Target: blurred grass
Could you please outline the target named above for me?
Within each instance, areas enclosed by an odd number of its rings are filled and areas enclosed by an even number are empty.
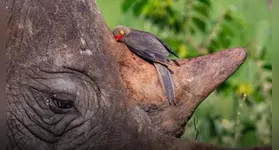
[[[220,0],[216,1],[210,0],[124,0],[97,0],[97,3],[110,29],[120,24],[134,28],[147,31],[157,35],[170,45],[182,58],[187,58],[218,51],[222,49],[234,47],[245,47],[248,51],[248,57],[245,63],[241,66],[239,70],[224,83],[201,104],[186,127],[186,131],[182,137],[183,138],[195,139],[197,131],[194,126],[193,118],[196,118],[196,127],[199,132],[197,140],[209,143],[226,146],[247,146],[267,144],[271,144],[271,123],[272,71],[271,58],[268,51],[271,49],[271,13],[267,5],[265,0]],[[243,99],[243,95],[248,96]]]

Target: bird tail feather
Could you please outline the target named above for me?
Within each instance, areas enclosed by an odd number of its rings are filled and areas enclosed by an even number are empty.
[[[173,80],[170,70],[165,66],[159,63],[154,63],[156,69],[160,80],[161,85],[168,99],[169,104],[171,105],[173,102],[174,106],[176,101],[175,98],[175,89]]]

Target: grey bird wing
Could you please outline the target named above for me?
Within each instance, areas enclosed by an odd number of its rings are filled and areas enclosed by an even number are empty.
[[[166,59],[159,59],[157,55],[157,58],[155,54],[148,51],[142,51],[135,49],[135,48],[128,45],[127,46],[130,50],[144,59],[145,59],[152,62],[156,62],[161,64],[167,67],[168,65],[167,61],[164,60]]]
[[[152,34],[148,33],[135,31],[133,29],[133,32],[132,32],[124,38],[123,37],[123,42],[127,45],[129,49],[138,55],[150,61],[154,62],[165,63],[168,61],[168,57],[169,53],[167,49],[155,38],[154,38]]]
[[[175,89],[173,80],[172,76],[170,72],[165,66],[158,63],[154,63],[156,69],[160,80],[160,82],[164,92],[166,95],[168,99],[168,101],[170,105],[172,104],[176,105],[175,94]]]
[[[180,57],[169,47],[166,43],[156,36],[153,36],[168,50],[168,52],[169,52],[178,58]]]

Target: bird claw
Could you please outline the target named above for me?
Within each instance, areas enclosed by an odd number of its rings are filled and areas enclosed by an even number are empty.
[[[177,60],[171,59],[171,61],[173,61],[176,65],[180,67],[180,65]]]
[[[171,105],[174,104],[172,105],[176,106],[176,104],[175,100],[168,100],[170,106]]]

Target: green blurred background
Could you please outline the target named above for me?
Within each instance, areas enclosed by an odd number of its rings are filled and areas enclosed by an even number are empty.
[[[272,67],[269,52],[271,48],[271,11],[266,0],[97,0],[97,3],[110,29],[120,24],[134,28],[150,32],[158,36],[162,39],[178,54],[183,58],[188,58],[215,52],[223,49],[235,47],[243,47],[247,49],[248,55],[246,62],[241,66],[239,70],[224,83],[220,86],[200,105],[190,121],[187,125],[185,132],[182,138],[194,139],[208,143],[225,146],[250,146],[271,144],[272,127],[271,108],[272,86]]]

